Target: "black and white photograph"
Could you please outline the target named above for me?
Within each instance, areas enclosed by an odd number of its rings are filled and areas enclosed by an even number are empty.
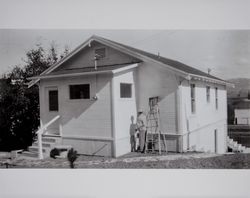
[[[72,2],[55,0],[50,3],[34,2],[27,0],[17,3],[15,0],[8,2],[0,1],[7,9],[0,8],[0,173],[0,196],[5,198],[30,197],[58,198],[79,197],[97,198],[102,197],[163,198],[204,197],[248,197],[249,193],[246,186],[250,168],[250,26],[243,26],[248,23],[246,10],[248,3],[222,3],[223,0],[210,4],[206,0],[185,2],[141,1],[116,2],[109,0],[105,3],[96,1],[78,1]],[[233,12],[235,17],[229,17]]]
[[[1,168],[8,168],[201,168],[224,168],[229,169],[250,168],[250,53],[250,31],[246,30],[55,30],[1,30],[1,54],[2,66],[1,94]],[[240,69],[234,66],[239,65]]]

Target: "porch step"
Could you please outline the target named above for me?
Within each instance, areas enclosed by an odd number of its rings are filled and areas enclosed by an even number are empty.
[[[47,148],[51,148],[53,144],[54,146],[54,143],[49,143],[45,142],[47,143],[42,142],[42,146]],[[38,147],[38,142],[34,142],[32,146]]]
[[[42,137],[42,141],[45,143],[56,143],[61,144],[61,137],[59,136],[45,135]]]
[[[57,140],[55,138],[49,137],[42,137],[42,141],[45,142],[55,143]]]
[[[28,149],[28,151],[33,152],[38,152],[39,149],[38,146],[30,146]],[[43,148],[42,151],[43,149],[43,153],[44,153],[49,149]]]
[[[60,145],[62,141],[61,142],[61,137],[48,135],[44,135],[42,138],[42,149],[44,158],[46,158],[50,156],[50,151],[58,145]],[[38,159],[39,155],[39,150],[38,141],[35,141],[32,145],[28,147],[28,151],[25,151],[20,154],[20,157]]]
[[[248,148],[244,146],[243,146],[236,141],[235,141],[227,136],[227,144],[228,148],[232,149],[232,152],[248,153],[250,153],[250,148]]]
[[[36,152],[25,151],[23,152],[22,152],[21,156],[34,158],[38,158],[38,153]]]

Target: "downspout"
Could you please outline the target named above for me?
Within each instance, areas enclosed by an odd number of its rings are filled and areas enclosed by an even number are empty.
[[[116,149],[116,131],[115,118],[116,120],[115,111],[115,89],[114,85],[115,83],[114,79],[114,75],[112,75],[111,84],[111,112],[112,128],[112,138],[113,140],[112,145],[113,149],[112,156],[115,157],[117,156]]]

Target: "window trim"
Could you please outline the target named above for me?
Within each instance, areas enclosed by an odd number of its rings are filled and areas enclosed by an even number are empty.
[[[133,83],[121,82],[120,83],[120,87],[119,85],[120,91],[120,97],[118,98],[123,99],[132,99],[133,97]],[[130,95],[132,96],[128,97],[122,97],[121,94],[122,96],[121,90],[122,92],[121,87],[122,84],[129,85],[130,85]]]
[[[191,106],[191,113],[194,114],[196,113],[196,94],[195,87],[196,89],[195,83],[191,83],[190,86],[190,92]],[[192,95],[192,89],[193,91],[193,98]]]
[[[86,100],[90,100],[91,98],[91,83],[76,83],[72,84],[69,84],[68,87],[68,93],[69,93],[68,97],[69,101],[73,101]],[[89,98],[73,98],[75,99],[71,98],[70,86],[71,87],[72,86],[76,86],[77,85],[89,85]]]

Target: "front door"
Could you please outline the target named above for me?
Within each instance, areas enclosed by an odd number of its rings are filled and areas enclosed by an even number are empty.
[[[58,92],[58,88],[56,87],[47,87],[45,91],[46,91],[46,96],[45,100],[47,104],[46,109],[46,113],[45,118],[46,122],[44,124],[48,123],[51,120],[56,116],[59,114],[59,103]],[[46,134],[53,135],[59,135],[59,121],[57,120],[49,126],[46,132]]]
[[[217,129],[215,129],[214,132],[214,139],[215,149],[215,153],[217,153],[218,152],[217,143],[218,140],[217,139],[218,134],[217,133]]]

